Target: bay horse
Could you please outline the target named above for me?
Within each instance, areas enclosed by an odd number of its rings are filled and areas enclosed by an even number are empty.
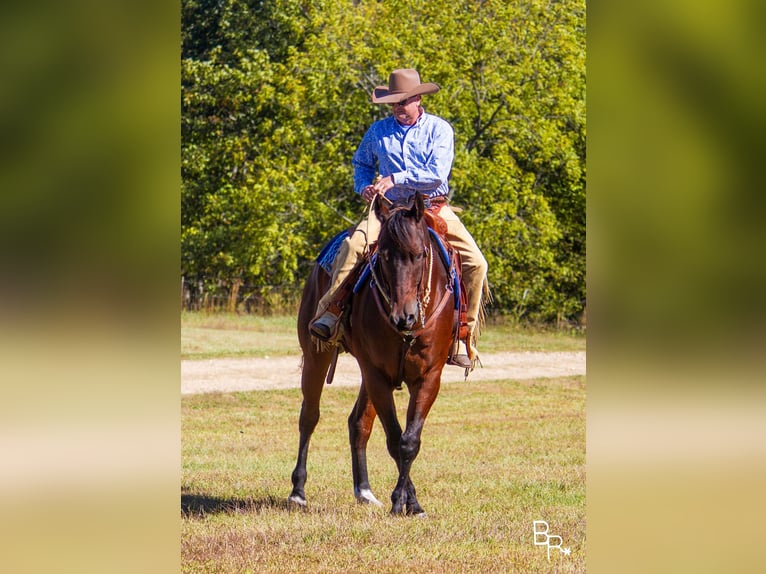
[[[393,204],[389,207],[377,200],[374,209],[381,223],[377,252],[370,261],[369,277],[362,275],[351,303],[351,311],[343,319],[343,345],[358,361],[362,379],[357,400],[348,418],[354,493],[359,502],[383,506],[372,493],[368,480],[366,448],[376,415],[380,418],[386,437],[387,450],[398,466],[398,479],[391,496],[391,514],[425,516],[410,477],[410,469],[420,449],[423,425],[440,389],[441,375],[453,342],[455,288],[454,275],[442,261],[450,259],[428,228],[423,196],[416,192],[408,205]],[[305,506],[306,467],[309,442],[320,416],[320,400],[328,370],[333,360],[334,349],[320,346],[310,336],[309,327],[319,299],[328,287],[331,277],[316,263],[304,288],[298,319],[298,335],[303,354],[303,364],[301,384],[303,398],[299,420],[300,439],[296,466],[292,474],[293,489],[288,499],[290,503]],[[396,412],[393,390],[402,388],[402,382],[408,386],[409,398],[405,428],[403,433]]]

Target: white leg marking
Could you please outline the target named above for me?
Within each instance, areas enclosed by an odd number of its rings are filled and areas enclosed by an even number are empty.
[[[355,489],[355,497],[359,503],[368,504],[372,504],[379,507],[383,507],[383,505],[374,495],[370,489]]]

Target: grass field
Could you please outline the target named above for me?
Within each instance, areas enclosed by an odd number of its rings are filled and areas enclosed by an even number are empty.
[[[386,508],[357,505],[353,496],[346,419],[356,396],[355,389],[329,386],[325,389],[320,422],[310,447],[307,488],[308,511],[289,510],[286,504],[298,443],[297,421],[301,398],[298,390],[182,396],[182,451],[181,538],[182,571],[190,573],[402,572],[436,573],[467,572],[585,572],[585,381],[584,376],[520,382],[510,380],[444,385],[424,428],[422,449],[411,471],[420,502],[429,515],[424,519],[390,517],[389,495],[396,482],[396,468],[386,451],[383,431],[377,421],[367,450],[371,487]],[[542,333],[529,335],[530,344],[549,350],[582,350],[585,338]],[[533,544],[533,520],[545,520],[550,526],[549,534],[561,536],[570,556],[552,548],[549,563],[546,547]],[[190,356],[227,356],[248,354],[230,339],[212,351],[199,347]],[[214,317],[185,317],[186,327],[211,331]],[[274,342],[283,336],[275,319],[271,325],[240,329],[250,333],[270,332]],[[396,394],[401,420],[407,397],[406,389]],[[230,332],[234,318],[218,319],[220,330]],[[291,321],[283,320],[283,331]]]
[[[296,318],[292,316],[266,317],[247,315],[194,313],[186,312],[181,314],[181,359],[202,359],[213,358],[300,354],[296,330]],[[586,341],[584,333],[575,331],[525,327],[511,322],[494,321],[487,324],[482,333],[479,350],[486,353],[505,351],[584,351]]]

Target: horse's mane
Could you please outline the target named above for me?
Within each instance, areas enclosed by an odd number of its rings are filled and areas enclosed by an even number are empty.
[[[422,238],[416,235],[418,229],[425,228],[425,221],[422,219],[413,225],[409,220],[413,220],[416,218],[406,206],[396,207],[390,211],[389,216],[382,226],[387,236],[398,251],[414,255],[420,252],[423,247],[422,242]]]

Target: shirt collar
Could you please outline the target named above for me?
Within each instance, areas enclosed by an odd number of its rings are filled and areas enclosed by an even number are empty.
[[[394,123],[394,125],[400,129],[405,130],[405,131],[416,126],[422,122],[427,114],[424,107],[421,106],[421,111],[420,115],[414,124],[408,125],[403,125],[396,119],[394,115],[391,115],[390,117]]]

